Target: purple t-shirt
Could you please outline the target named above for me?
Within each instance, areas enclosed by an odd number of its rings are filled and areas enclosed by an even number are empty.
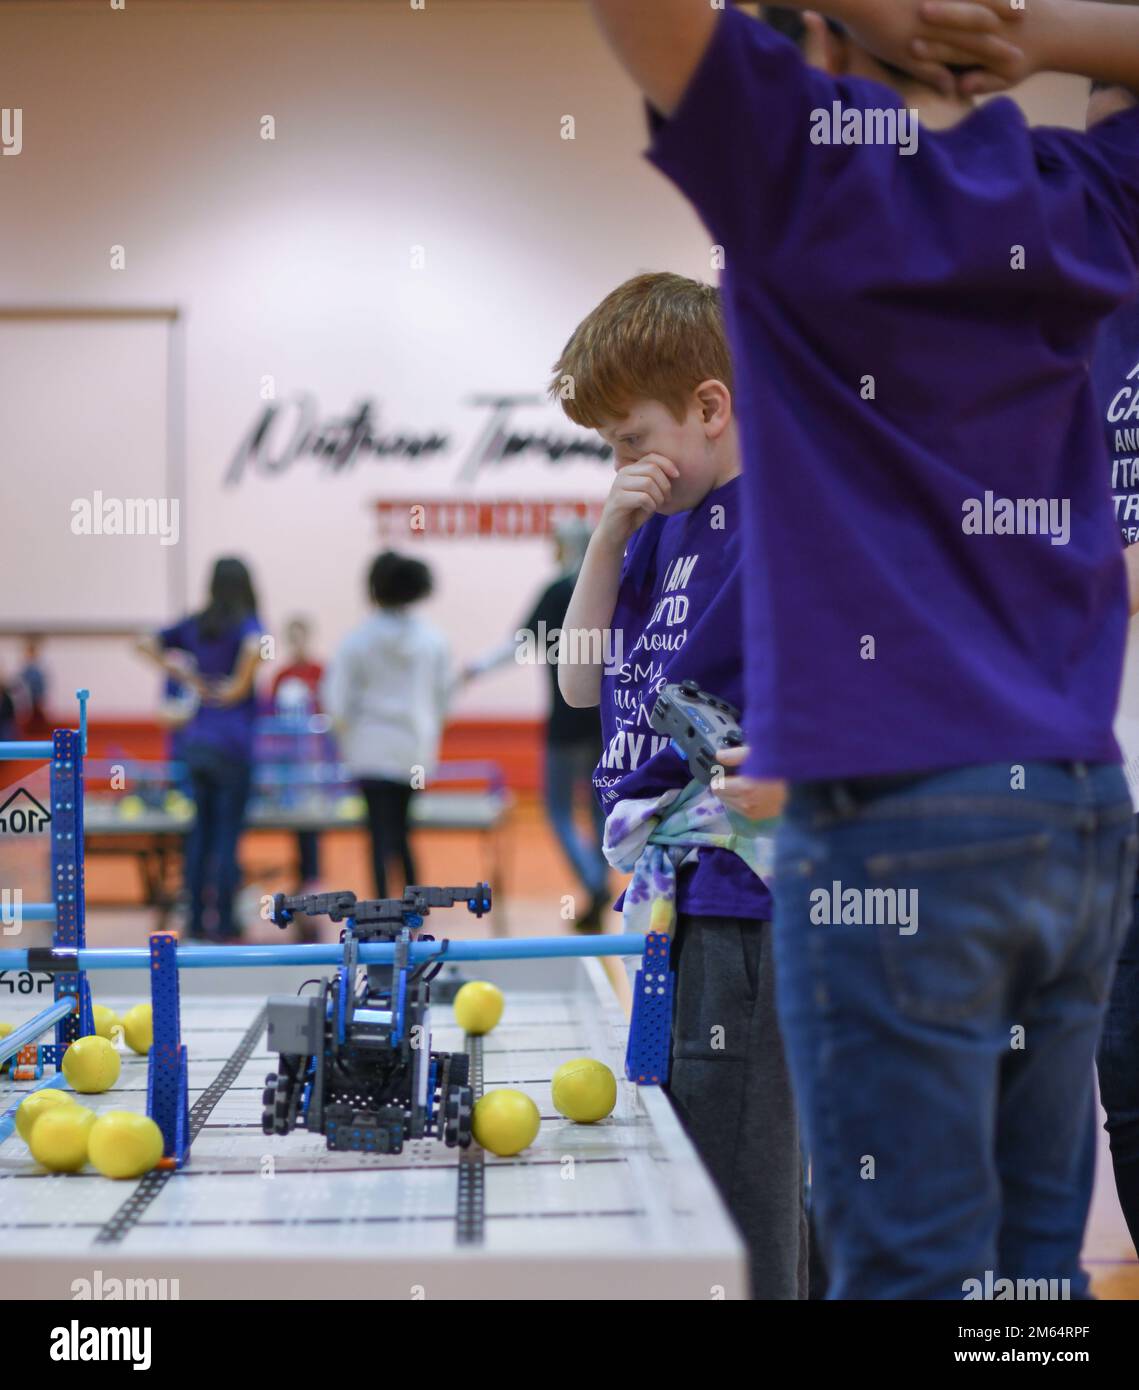
[[[1116,519],[1124,544],[1129,545],[1139,542],[1139,300],[1135,300],[1116,313],[1103,327],[1092,366],[1094,380],[1104,423],[1111,466],[1111,487]]]
[[[1118,115],[1088,133],[1030,128],[1014,101],[993,99],[949,131],[918,130],[917,150],[905,155],[899,143],[820,143],[829,136],[876,135],[875,123],[898,118],[900,99],[877,81],[833,78],[806,66],[789,40],[729,7],[674,117],[655,119],[651,159],[693,202],[726,258],[723,287],[744,448],[745,622],[751,774],[800,780],[907,772],[1009,759],[1119,760],[1112,727],[1127,619],[1124,574],[1110,500],[1100,418],[1088,369],[1098,323],[1136,291],[1139,250],[1139,109]]]
[[[666,684],[693,678],[704,689],[743,709],[743,676],[740,575],[740,478],[736,478],[709,493],[697,507],[673,516],[653,516],[636,531],[627,546],[611,628],[622,642],[614,670],[603,675],[601,687],[602,758],[594,774],[594,790],[607,815],[618,799],[641,799],[686,786],[692,779],[687,763],[673,749],[668,738],[653,731],[648,721],[658,692]],[[688,914],[771,920],[772,910],[769,890],[739,856],[728,850],[700,847],[695,864],[684,866],[677,875],[677,911]]]
[[[252,691],[246,699],[234,705],[224,707],[202,704],[179,733],[183,757],[196,747],[206,749],[243,761],[252,761],[256,700]],[[182,650],[194,656],[199,674],[224,678],[234,672],[240,650],[248,637],[260,635],[260,625],[256,617],[249,617],[225,630],[216,637],[208,639],[201,634],[198,618],[195,614],[161,631],[158,636],[164,648]]]

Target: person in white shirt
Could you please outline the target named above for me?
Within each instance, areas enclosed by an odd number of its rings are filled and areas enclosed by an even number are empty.
[[[321,688],[322,705],[334,723],[343,757],[367,801],[376,894],[388,898],[389,870],[398,862],[406,885],[418,882],[408,837],[408,819],[413,788],[422,787],[436,765],[451,683],[449,646],[440,631],[410,611],[433,590],[431,571],[422,562],[387,550],[378,556],[369,570],[368,591],[377,611],[345,638],[326,671]]]

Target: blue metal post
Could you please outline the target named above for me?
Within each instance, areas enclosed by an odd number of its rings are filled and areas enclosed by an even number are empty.
[[[80,756],[85,758],[88,750],[87,729],[87,704],[89,697],[89,691],[84,688],[76,692],[80,710],[79,734],[80,750]]]
[[[54,732],[50,780],[51,790],[52,889],[55,906],[54,947],[77,950],[86,947],[83,847],[83,785],[82,762],[83,737],[78,731],[58,729]],[[43,1061],[58,1066],[68,1046],[78,1038],[94,1033],[90,991],[84,971],[54,976],[55,997],[79,996],[79,1011],[57,1024],[55,1045],[43,1049]]]
[[[149,938],[153,1027],[153,1040],[148,1059],[147,1114],[157,1123],[163,1134],[165,1158],[180,1168],[188,1157],[189,1139],[188,1078],[187,1051],[180,1038],[180,1003],[176,933],[156,931]]]
[[[648,933],[645,938],[641,969],[636,973],[625,1069],[627,1079],[643,1084],[662,1084],[668,1080],[674,978],[669,959],[669,937],[661,933]]]

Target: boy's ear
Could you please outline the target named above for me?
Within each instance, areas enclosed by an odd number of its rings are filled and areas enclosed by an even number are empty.
[[[698,387],[696,392],[702,421],[706,426],[717,421],[718,427],[715,432],[717,436],[731,418],[731,395],[725,384],[719,381],[708,380]]]

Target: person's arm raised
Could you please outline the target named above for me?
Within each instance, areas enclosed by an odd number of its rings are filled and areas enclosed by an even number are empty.
[[[1005,65],[1021,56],[1016,51],[1010,56],[1010,26],[995,9],[1008,0],[954,0],[951,25],[929,26],[921,17],[921,0],[828,0],[824,6],[813,6],[806,0],[782,0],[798,10],[820,9],[847,25],[858,39],[875,53],[942,91],[952,91],[955,80],[947,63],[978,62],[987,67],[997,62]],[[721,8],[705,0],[590,0],[594,15],[611,49],[653,107],[666,118],[676,111],[713,37]],[[913,46],[918,38],[939,42],[946,56],[916,55]],[[966,38],[971,44],[967,55],[955,45]]]
[[[675,112],[712,38],[720,11],[703,0],[622,0],[591,0],[592,11],[611,49],[652,106],[664,116]]]
[[[920,11],[927,27],[941,31],[941,39],[917,38],[913,46],[916,55],[936,61],[946,57],[945,41],[953,40],[956,63],[963,52],[969,61],[981,61],[989,71],[969,74],[960,80],[960,90],[973,95],[1000,90],[1037,72],[1050,71],[1087,77],[1131,89],[1139,89],[1139,7],[1083,0],[1032,0],[1023,11],[1012,11],[1008,0],[975,0],[1014,24],[1016,52],[982,59],[976,47],[976,36],[960,31],[964,18],[960,0],[923,0]]]

